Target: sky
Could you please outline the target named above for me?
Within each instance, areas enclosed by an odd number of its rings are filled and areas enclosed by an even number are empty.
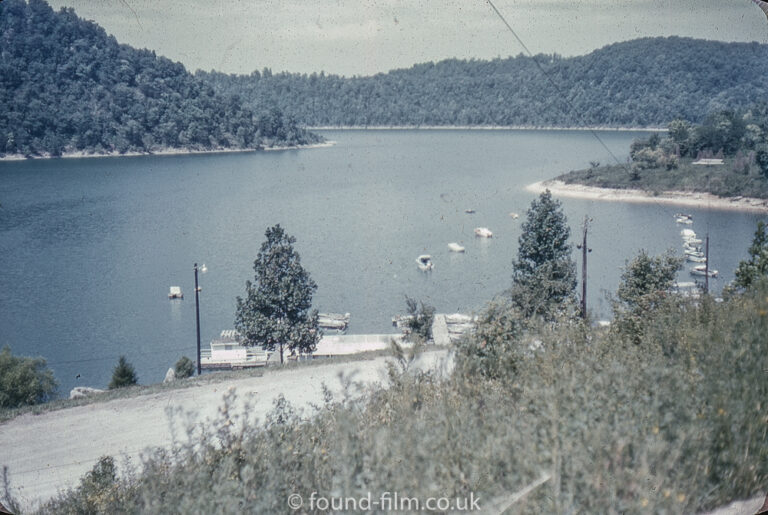
[[[274,72],[286,71],[302,73],[323,72],[348,76],[372,74],[448,58],[479,59],[514,56],[525,50],[494,12],[486,0],[48,0],[54,8],[73,7],[80,17],[95,21],[124,44],[155,50],[158,54],[183,63],[191,72],[200,69],[245,74],[268,67]],[[768,43],[768,17],[749,0],[491,0],[532,53],[556,53],[567,56],[584,54],[613,42],[649,36],[683,36],[714,40]]]

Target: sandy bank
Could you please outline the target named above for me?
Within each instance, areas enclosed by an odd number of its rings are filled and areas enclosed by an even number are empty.
[[[202,154],[243,153],[261,151],[278,151],[304,149],[319,148],[334,146],[335,142],[331,141],[305,145],[279,146],[258,149],[254,148],[238,149],[233,149],[225,148],[206,150],[200,150],[169,148],[150,152],[128,152],[124,153],[114,152],[99,154],[91,154],[80,151],[76,152],[68,152],[64,153],[60,156],[55,157],[48,154],[28,158],[22,155],[18,154],[7,155],[0,157],[0,161],[18,161],[30,159],[79,158],[127,157],[144,156],[151,156]]]
[[[539,194],[548,188],[555,196],[593,200],[642,203],[667,204],[717,210],[732,210],[764,213],[768,213],[768,200],[741,197],[723,198],[708,193],[673,191],[661,193],[657,195],[642,190],[602,188],[575,184],[569,184],[556,180],[550,180],[533,183],[527,186],[525,190]]]
[[[452,130],[503,131],[523,130],[528,131],[602,131],[625,132],[667,132],[666,128],[639,127],[635,128],[631,127],[611,127],[607,126],[581,127],[539,126],[459,126],[427,125],[392,125],[390,126],[322,126],[308,127],[308,130]]]

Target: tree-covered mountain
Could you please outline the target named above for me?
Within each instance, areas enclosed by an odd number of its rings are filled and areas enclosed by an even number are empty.
[[[196,75],[222,93],[238,94],[250,105],[273,104],[309,125],[409,125],[662,126],[677,118],[699,122],[710,112],[727,108],[734,109],[745,107],[768,97],[768,46],[755,43],[727,43],[671,37],[641,39],[609,45],[584,56],[565,58],[555,55],[520,56],[492,61],[451,59],[435,63],[428,63],[373,76],[345,78],[321,73],[306,75],[284,73],[274,74],[268,69],[243,76],[198,71]]]
[[[101,153],[149,152],[172,148],[195,150],[261,147],[302,144],[318,141],[319,137],[300,128],[292,117],[286,116],[272,104],[249,103],[246,107],[238,98],[219,93],[187,72],[183,65],[155,55],[153,51],[136,49],[119,43],[96,24],[78,18],[71,8],[56,12],[43,0],[4,0],[0,4],[0,154],[45,155],[57,156],[65,152]]]

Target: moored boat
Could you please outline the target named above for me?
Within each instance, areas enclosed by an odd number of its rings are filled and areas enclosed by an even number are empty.
[[[460,253],[465,252],[465,247],[462,246],[455,242],[448,243],[448,247],[450,251]]]
[[[493,237],[493,233],[488,228],[484,227],[479,227],[474,229],[474,232],[476,236],[486,238],[491,238]]]
[[[431,255],[420,255],[416,260],[418,266],[420,270],[424,271],[428,271],[432,269],[434,265],[431,260]]]
[[[719,271],[711,269],[707,270],[706,265],[698,265],[693,267],[690,271],[690,275],[702,276],[717,277]]]

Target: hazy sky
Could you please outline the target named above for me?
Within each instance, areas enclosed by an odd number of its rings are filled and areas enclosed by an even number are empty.
[[[243,73],[267,67],[277,71],[334,73],[346,75],[366,75],[452,57],[485,59],[519,54],[523,49],[484,0],[72,0],[50,0],[52,7],[72,6],[81,17],[96,21],[121,42],[148,49],[185,64],[190,71],[198,69]],[[496,6],[533,53],[583,54],[610,43],[639,37],[675,35],[729,41],[756,41],[768,44],[768,18],[749,0],[494,0]]]

